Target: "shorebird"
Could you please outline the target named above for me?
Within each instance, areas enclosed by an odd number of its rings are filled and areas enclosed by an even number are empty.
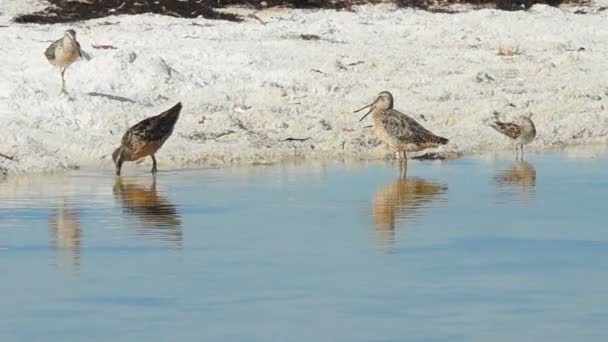
[[[394,150],[400,153],[403,160],[407,164],[407,152],[417,152],[429,148],[433,148],[447,144],[449,140],[434,134],[425,128],[414,119],[394,109],[393,108],[393,97],[391,93],[387,91],[383,91],[378,94],[377,98],[373,103],[355,111],[355,113],[367,108],[371,109],[358,121],[362,121],[371,113],[372,115],[374,132],[378,138],[387,144]]]
[[[63,94],[67,93],[65,87],[65,83],[64,74],[66,70],[74,61],[83,56],[80,45],[76,39],[76,32],[71,29],[66,31],[65,32],[64,37],[54,42],[48,47],[44,53],[47,59],[51,64],[60,68],[61,82],[61,93]]]
[[[502,122],[498,120],[493,120],[495,121],[489,125],[495,130],[508,137],[515,142],[516,155],[518,154],[518,145],[521,150],[522,158],[524,153],[523,146],[531,142],[535,138],[536,134],[535,126],[531,119],[532,113],[527,116],[521,115],[513,122]]]
[[[158,115],[143,120],[133,126],[123,135],[120,146],[113,152],[112,157],[116,167],[116,175],[120,175],[122,165],[124,161],[134,161],[147,156],[151,156],[153,163],[151,171],[154,175],[157,171],[157,164],[155,154],[172,134],[174,126],[178,119],[182,107],[181,102],[179,102],[168,110]]]

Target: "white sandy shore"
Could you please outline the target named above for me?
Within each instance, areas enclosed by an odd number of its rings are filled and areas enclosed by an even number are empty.
[[[10,173],[51,171],[74,168],[113,168],[110,156],[127,127],[182,100],[185,108],[173,134],[158,155],[159,168],[231,163],[273,162],[297,156],[309,158],[372,158],[385,156],[388,150],[373,135],[353,110],[371,102],[380,90],[390,90],[395,97],[397,109],[411,114],[433,132],[452,140],[443,150],[473,153],[511,148],[508,141],[483,124],[495,111],[508,119],[519,114],[534,113],[539,138],[528,148],[537,150],[579,144],[607,144],[608,132],[608,11],[598,11],[598,5],[587,9],[592,14],[574,14],[574,9],[536,6],[527,12],[505,12],[487,9],[454,14],[435,14],[385,5],[356,7],[356,12],[314,11],[275,9],[260,12],[234,9],[245,15],[254,13],[260,20],[249,17],[245,23],[174,18],[152,15],[110,17],[67,25],[18,25],[9,22],[11,16],[36,2],[3,1],[0,10],[0,31],[4,41],[0,49],[0,119],[0,153],[16,156],[17,162],[0,158],[0,169]],[[80,43],[93,59],[74,63],[65,74],[71,98],[59,96],[59,73],[44,59],[43,50],[67,28],[76,29]],[[517,47],[523,53],[511,57],[497,56],[498,45]],[[92,49],[91,44],[111,44],[117,48],[109,50]],[[321,40],[301,40],[300,34],[316,34]],[[304,142],[289,142],[287,138],[311,138]],[[149,168],[149,159],[141,166]]]

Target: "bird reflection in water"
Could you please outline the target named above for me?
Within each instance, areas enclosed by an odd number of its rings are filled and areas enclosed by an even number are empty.
[[[402,174],[396,180],[380,187],[374,196],[372,210],[374,232],[376,239],[383,249],[390,251],[394,245],[395,239],[395,227],[398,222],[411,222],[417,217],[421,215],[420,210],[428,206],[432,203],[442,198],[447,189],[447,185],[429,181],[416,177],[406,179]]]
[[[132,178],[117,177],[113,190],[115,198],[121,203],[124,212],[128,218],[134,220],[134,227],[138,230],[138,234],[145,237],[150,237],[157,238],[169,243],[174,247],[181,248],[183,235],[180,216],[175,206],[166,198],[157,192],[156,185],[156,177],[153,175],[151,184],[145,184],[140,180]]]
[[[65,202],[61,208],[56,209],[50,217],[49,222],[50,246],[56,251],[60,258],[66,259],[71,271],[78,272],[80,267],[81,232],[80,219],[77,211],[70,208]]]
[[[498,191],[497,197],[499,202],[512,202],[512,201],[525,203],[533,199],[535,195],[536,180],[537,178],[536,171],[533,165],[527,162],[519,160],[515,162],[507,169],[499,171],[494,177],[494,182]]]

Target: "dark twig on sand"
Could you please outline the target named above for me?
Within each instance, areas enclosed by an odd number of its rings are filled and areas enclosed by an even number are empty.
[[[91,44],[92,48],[97,49],[115,49],[117,48],[112,45],[104,44]]]
[[[0,153],[0,157],[7,159],[11,161],[15,161],[15,157],[13,156],[6,155],[2,153]]]
[[[428,152],[422,155],[412,157],[412,159],[419,160],[451,160],[461,158],[462,154],[458,152]]]
[[[216,140],[222,137],[237,133],[233,130],[225,130],[227,131],[215,132],[208,133],[200,132],[196,132],[192,134],[188,135],[181,134],[181,136],[189,140],[194,141],[202,141],[200,142],[207,140]]]
[[[295,138],[289,137],[284,139],[278,140],[281,142],[289,142],[294,141],[303,142],[311,139],[311,137],[303,138]]]
[[[264,25],[268,24],[256,15],[254,14],[253,14],[249,14],[247,17],[255,19],[263,25]]]

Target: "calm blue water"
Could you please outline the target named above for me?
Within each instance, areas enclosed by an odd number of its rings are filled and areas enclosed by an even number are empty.
[[[559,153],[527,156],[527,163],[515,163],[511,156],[500,159],[467,158],[448,162],[410,162],[407,180],[400,179],[397,164],[380,162],[365,164],[308,164],[236,169],[216,169],[160,172],[155,180],[144,170],[127,169],[131,175],[116,181],[110,172],[0,179],[0,341],[494,341],[607,341],[608,333],[608,157],[573,158]]]

